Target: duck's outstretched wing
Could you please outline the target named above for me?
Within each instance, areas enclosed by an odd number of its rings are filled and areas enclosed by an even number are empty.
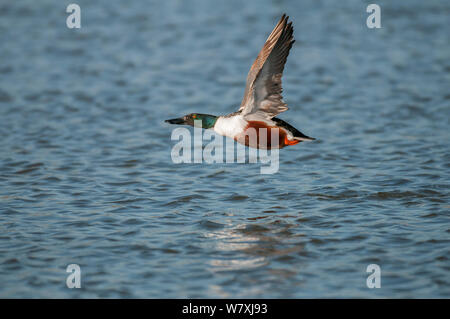
[[[244,96],[239,111],[245,116],[255,115],[256,117],[269,119],[284,111],[288,110],[287,104],[282,100],[282,86],[281,79],[285,63],[291,47],[294,42],[292,22],[288,22],[289,17],[284,14],[269,36],[253,64],[248,74]]]

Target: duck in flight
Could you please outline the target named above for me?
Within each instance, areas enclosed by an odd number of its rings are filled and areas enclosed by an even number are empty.
[[[287,104],[283,101],[281,79],[285,63],[290,50],[294,42],[292,22],[288,22],[289,17],[284,14],[269,36],[253,64],[248,74],[244,96],[238,111],[224,116],[216,116],[207,114],[193,113],[180,118],[165,120],[169,123],[194,126],[194,122],[201,123],[202,128],[211,129],[221,135],[232,138],[238,142],[250,147],[267,149],[278,148],[296,144],[303,141],[310,141],[315,139],[305,135],[289,124],[275,116],[282,112],[288,110]],[[260,138],[260,131],[266,128],[265,138]],[[279,137],[270,138],[275,129]],[[256,133],[256,138],[249,138],[251,131]]]

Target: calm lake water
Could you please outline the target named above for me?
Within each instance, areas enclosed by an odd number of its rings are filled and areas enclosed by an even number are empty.
[[[381,7],[381,29],[367,29],[366,22],[368,1],[137,1],[76,1],[81,7],[81,29],[67,29],[65,1],[3,1],[0,9],[0,297],[55,298],[202,298],[405,297],[450,297],[450,205],[449,201],[450,167],[450,86],[449,3],[444,1],[376,1]],[[283,11],[292,17],[296,40],[287,63],[283,80],[284,96],[291,109],[280,116],[306,134],[319,140],[281,149],[279,171],[272,175],[260,175],[261,164],[173,164],[170,154],[175,141],[171,141],[172,126],[163,120],[193,112],[223,114],[236,111],[241,101],[248,69]],[[81,267],[81,289],[66,288],[67,265],[75,263]],[[381,266],[381,289],[369,289],[366,285],[368,264]]]

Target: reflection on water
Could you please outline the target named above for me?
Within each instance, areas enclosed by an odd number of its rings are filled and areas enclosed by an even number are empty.
[[[231,228],[209,233],[205,235],[216,243],[216,250],[223,252],[221,259],[214,259],[210,261],[212,271],[243,270],[269,265],[270,261],[267,257],[280,256],[288,255],[300,252],[303,248],[302,244],[295,245],[295,243],[292,248],[280,249],[276,246],[290,237],[286,231],[287,236],[283,236],[284,231],[288,229],[278,231],[274,234],[264,234],[270,230],[264,226],[242,224]]]
[[[227,272],[243,277],[258,270],[267,274],[263,277],[268,282],[262,285],[248,285],[241,287],[243,295],[257,295],[264,296],[271,285],[270,282],[274,283],[292,280],[296,281],[296,277],[301,270],[302,261],[295,261],[295,255],[305,255],[303,235],[294,236],[289,232],[289,228],[299,226],[295,224],[287,224],[278,228],[277,224],[282,223],[280,221],[269,224],[240,224],[235,226],[228,224],[226,229],[212,230],[205,235],[213,245],[218,254],[210,256],[209,269],[212,273]],[[212,285],[209,287],[215,295],[226,298],[233,297],[217,285]],[[252,220],[259,220],[264,219],[268,216],[248,218]],[[286,266],[280,266],[279,261],[283,262]],[[254,283],[258,281],[251,279]]]
[[[66,29],[64,5],[56,1],[46,0],[35,5],[13,0],[0,4],[0,41],[7,44],[0,51],[0,297],[97,298],[168,298],[243,297],[247,298],[358,297],[449,297],[449,197],[450,161],[448,121],[450,117],[448,19],[449,5],[440,1],[381,1],[382,29],[366,29],[366,3],[356,0],[342,2],[330,1],[181,1],[81,2],[82,29]],[[192,112],[223,114],[237,110],[242,97],[247,71],[281,12],[287,12],[293,21],[296,40],[283,75],[284,97],[291,109],[279,116],[316,140],[280,150],[279,171],[273,175],[260,175],[261,163],[176,165],[170,159],[172,127],[163,120]],[[80,264],[83,289],[66,289],[67,264]],[[368,289],[366,267],[374,262],[382,267],[382,289]]]

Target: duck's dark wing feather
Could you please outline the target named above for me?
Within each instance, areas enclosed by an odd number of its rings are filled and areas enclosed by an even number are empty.
[[[253,115],[256,117],[260,117],[269,119],[284,111],[289,110],[282,98],[282,86],[281,79],[285,63],[290,49],[295,41],[293,38],[293,31],[292,22],[288,22],[288,17],[284,14],[269,36],[253,64],[248,74],[244,96],[239,110],[245,116]]]
[[[271,119],[274,123],[275,122],[278,127],[281,127],[291,132],[294,138],[300,140],[307,140],[312,141],[310,140],[315,140],[315,138],[310,137],[304,134],[288,123],[278,118],[275,117]]]

